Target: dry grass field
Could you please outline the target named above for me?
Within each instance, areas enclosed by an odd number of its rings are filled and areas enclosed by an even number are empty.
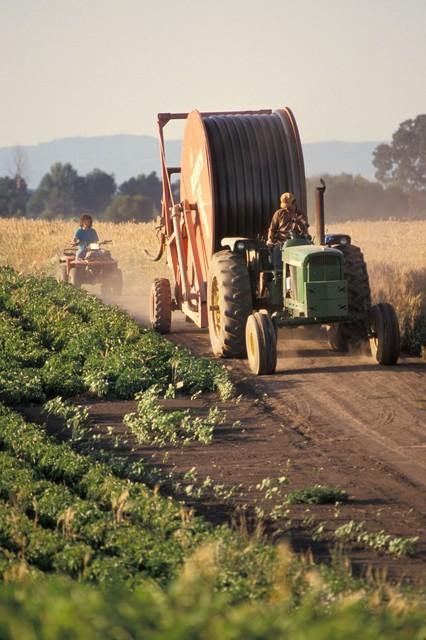
[[[421,346],[426,344],[426,221],[406,221],[388,220],[375,222],[367,221],[359,221],[334,224],[330,231],[347,233],[352,237],[352,242],[362,248],[368,267],[371,288],[374,301],[389,301],[396,307],[404,337],[405,346],[414,352],[420,352]]]
[[[405,336],[405,342],[417,352],[426,339],[426,221],[407,222],[391,220],[377,222],[361,221],[334,224],[327,230],[351,234],[353,243],[362,247],[369,269],[373,299],[392,302],[396,307]],[[77,227],[77,222],[59,221],[52,222],[17,219],[0,219],[0,264],[8,264],[22,272],[39,272],[55,276],[60,251],[70,242]],[[113,239],[112,254],[118,259],[124,274],[126,291],[133,293],[146,289],[153,277],[169,274],[163,259],[160,263],[152,263],[144,254],[144,249],[156,254],[157,245],[155,223],[137,224],[132,223],[118,224],[100,222],[95,225],[101,239]]]
[[[76,221],[47,221],[16,219],[0,219],[0,265],[9,264],[20,272],[38,272],[55,276],[58,268],[58,258],[64,248],[70,245],[78,225]],[[157,246],[155,223],[125,223],[119,224],[100,222],[94,225],[101,239],[114,241],[110,248],[113,256],[118,260],[124,276],[126,290],[133,292],[146,288],[147,281],[156,275],[167,275],[167,269],[164,260],[160,263],[153,263],[144,255],[144,248],[154,255],[157,251]]]

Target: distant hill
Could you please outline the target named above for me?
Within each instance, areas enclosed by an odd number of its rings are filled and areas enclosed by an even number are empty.
[[[133,176],[154,171],[159,174],[160,169],[158,141],[155,137],[138,135],[113,135],[108,136],[63,138],[30,146],[22,147],[28,158],[29,169],[28,181],[31,188],[37,187],[41,179],[55,162],[70,162],[82,176],[96,168],[114,174],[118,184]],[[303,145],[307,177],[326,173],[335,174],[343,173],[360,174],[368,178],[373,178],[372,152],[379,142],[336,142],[310,143]],[[13,163],[13,147],[0,148],[0,176],[9,174]],[[181,141],[175,140],[167,143],[167,157],[170,165],[179,165]]]
[[[306,175],[309,177],[327,173],[334,175],[345,173],[355,175],[359,174],[369,179],[374,179],[375,168],[372,163],[372,154],[374,150],[382,141],[357,142],[324,141],[324,142],[303,144]]]

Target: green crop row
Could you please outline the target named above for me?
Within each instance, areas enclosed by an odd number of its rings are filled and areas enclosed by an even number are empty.
[[[117,477],[106,464],[101,464],[73,451],[68,443],[56,443],[37,425],[27,423],[21,416],[4,406],[0,406],[0,467],[1,497],[13,505],[21,520],[11,532],[10,527],[16,519],[0,518],[1,544],[12,551],[21,551],[24,555],[30,541],[32,550],[40,529],[50,551],[47,558],[30,555],[30,563],[72,573],[79,572],[90,580],[108,581],[125,577],[133,583],[139,578],[148,576],[163,584],[171,580],[186,557],[203,542],[215,545],[219,568],[216,578],[217,587],[230,592],[237,599],[258,597],[267,591],[270,584],[275,551],[273,547],[259,542],[249,544],[227,528],[212,528],[181,505],[142,484]],[[23,543],[19,546],[13,542],[22,530]],[[63,558],[64,548],[67,556]]]
[[[70,509],[64,511],[59,522],[62,528],[52,530],[43,527],[20,511],[19,507],[3,504],[0,500],[0,545],[9,550],[19,554],[25,561],[43,571],[64,573],[79,579],[104,583],[117,581],[133,585],[147,578],[155,579],[161,584],[168,582],[182,562],[183,551],[173,538],[159,539],[146,528],[135,526],[124,520],[118,524],[108,514],[101,518],[90,518],[89,508],[85,512],[87,524],[74,527],[74,512]]]
[[[0,314],[0,350],[4,353],[8,360],[13,360],[23,367],[41,367],[49,355],[49,351],[43,347],[39,343],[30,332],[24,330],[20,324],[18,319],[3,311]]]
[[[88,495],[87,499],[82,499],[65,486],[43,479],[39,479],[31,466],[4,452],[0,452],[0,497],[15,508],[0,505],[0,544],[13,551],[21,551],[28,560],[40,568],[50,570],[55,569],[88,579],[130,579],[136,576],[148,576],[162,581],[168,581],[182,561],[183,548],[178,539],[186,538],[193,545],[197,539],[193,525],[198,524],[201,530],[201,523],[184,517],[170,506],[170,500],[160,511],[148,502],[165,502],[151,493],[142,496],[135,491],[135,486],[116,479],[114,494],[99,496],[97,488],[105,473],[105,467],[95,465],[82,479],[77,489],[85,489]],[[33,553],[33,544],[37,544],[37,555]],[[54,530],[49,532],[41,527]]]
[[[91,547],[67,542],[59,531],[48,530],[41,527],[15,507],[0,502],[0,545],[13,552],[18,553],[28,562],[43,571],[60,570],[65,570],[77,576],[84,566],[85,559],[91,557]]]
[[[421,609],[409,608],[403,600],[390,602],[387,607],[373,606],[361,592],[333,603],[324,603],[319,584],[293,608],[289,596],[296,578],[287,579],[271,601],[233,604],[227,594],[215,592],[212,588],[206,565],[197,568],[190,566],[169,589],[161,592],[154,584],[143,584],[131,592],[121,585],[112,585],[102,590],[68,580],[53,578],[39,580],[32,578],[23,581],[0,586],[0,637],[4,640],[51,640],[62,638],[69,640],[144,640],[305,640],[311,638],[320,640],[424,640],[426,633],[426,620]]]
[[[91,554],[120,557],[121,563],[129,575],[141,571],[160,580],[168,580],[182,561],[184,548],[193,546],[208,529],[201,520],[193,518],[180,506],[152,491],[142,484],[118,478],[112,474],[108,465],[94,462],[74,452],[67,443],[56,444],[46,435],[41,427],[27,423],[18,415],[3,407],[0,411],[0,444],[8,453],[0,451],[0,496],[16,506],[24,519],[14,529],[14,535],[29,528],[23,525],[25,518],[32,522],[38,531],[29,530],[34,539],[42,526],[56,528],[55,537],[62,528],[61,542],[71,539],[92,549]],[[0,531],[6,531],[3,545],[16,551],[7,532],[9,525],[3,517],[0,521]],[[50,533],[43,532],[43,536],[49,537]]]
[[[96,298],[63,283],[58,283],[52,279],[20,275],[11,269],[3,267],[0,271],[0,399],[11,404],[30,401],[37,402],[58,395],[70,397],[86,390],[99,396],[112,395],[122,398],[129,398],[157,383],[164,391],[172,387],[193,393],[198,391],[215,390],[223,397],[231,396],[233,389],[227,370],[209,359],[195,357],[185,348],[175,346],[154,332],[143,330],[125,313],[117,308],[105,305]]]
[[[379,589],[355,581],[346,572],[314,566],[305,560],[295,557],[286,546],[274,547],[257,538],[222,527],[214,529],[180,505],[139,483],[132,483],[111,473],[110,468],[74,452],[68,443],[55,443],[41,427],[28,423],[18,414],[3,406],[0,410],[0,573],[5,581],[15,584],[0,586],[0,638],[98,638],[148,637],[157,638],[303,638],[314,632],[316,638],[421,639],[423,630],[420,614],[410,611],[411,604],[382,584]],[[47,576],[53,572],[103,585],[101,590]],[[394,598],[399,610],[409,611],[399,617],[383,608]],[[370,600],[376,602],[377,611],[369,605]]]

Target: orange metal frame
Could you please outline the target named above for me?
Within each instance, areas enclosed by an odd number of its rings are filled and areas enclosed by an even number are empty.
[[[181,173],[181,167],[168,167],[166,158],[163,128],[172,120],[186,120],[190,113],[159,113],[157,122],[160,147],[161,167],[163,191],[161,221],[161,226],[164,230],[164,239],[167,263],[173,274],[172,296],[174,300],[174,308],[181,310],[200,327],[204,328],[208,326],[207,301],[207,284],[203,276],[202,263],[206,262],[206,256],[199,256],[199,249],[196,241],[195,226],[198,216],[197,204],[186,201],[174,203],[170,176]],[[263,110],[206,112],[200,113],[201,117],[220,115],[241,115],[272,114],[271,109]]]

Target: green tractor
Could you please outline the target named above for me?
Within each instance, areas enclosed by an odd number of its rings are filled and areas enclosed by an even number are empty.
[[[268,247],[265,241],[242,238],[222,238],[223,250],[215,253],[212,258],[208,288],[210,336],[214,352],[223,357],[243,357],[246,351],[251,370],[258,376],[275,372],[277,359],[277,328],[282,327],[294,327],[310,325],[326,325],[329,346],[332,350],[346,352],[369,344],[373,356],[378,363],[384,365],[397,364],[400,347],[400,338],[398,320],[393,307],[387,303],[372,305],[367,268],[361,250],[352,244],[349,236],[340,234],[324,236],[324,244],[314,244],[311,239],[295,236],[284,242],[281,247]],[[324,223],[320,219],[317,227]]]

